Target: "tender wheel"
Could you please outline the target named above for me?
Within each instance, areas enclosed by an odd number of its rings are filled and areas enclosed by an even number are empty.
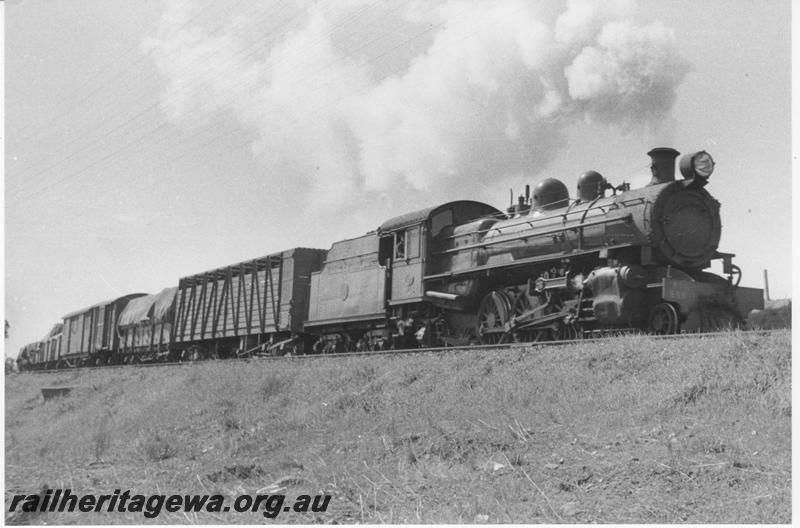
[[[579,328],[575,324],[567,323],[563,323],[559,325],[558,339],[563,340],[573,340],[580,339],[582,334]]]
[[[738,328],[744,325],[744,322],[736,311],[730,308],[717,307],[706,311],[702,318],[702,330],[709,332],[730,330]]]
[[[505,292],[499,290],[488,293],[482,300],[478,310],[478,319],[477,334],[482,344],[492,344],[500,342],[505,332],[505,326],[509,319],[511,312],[511,300]]]
[[[680,327],[680,323],[677,311],[673,305],[665,302],[654,305],[649,316],[649,328],[651,333],[663,335],[670,334],[674,334],[678,333]]]

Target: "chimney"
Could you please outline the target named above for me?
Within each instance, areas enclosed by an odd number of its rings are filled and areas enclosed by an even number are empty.
[[[652,160],[651,168],[652,178],[648,185],[655,185],[675,181],[675,160],[679,152],[671,148],[653,148],[648,154]]]
[[[768,278],[768,272],[765,268],[764,271],[764,300],[766,301],[770,301],[769,287]]]

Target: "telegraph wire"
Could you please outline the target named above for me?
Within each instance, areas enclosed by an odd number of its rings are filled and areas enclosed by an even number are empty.
[[[108,134],[113,132],[117,129],[113,129],[109,131],[101,131],[97,133],[93,141],[78,150],[78,152],[88,148],[95,145]],[[71,140],[67,141],[62,145],[62,149],[80,142],[86,138],[84,134],[77,133],[73,136]],[[33,174],[28,178],[33,178],[47,171],[57,167],[60,163],[69,159],[77,152],[73,152],[72,154],[50,166]],[[150,110],[157,107],[160,103],[156,103],[148,106],[144,111],[137,114],[123,123],[126,124],[145,114],[147,110]],[[144,93],[135,100],[127,104],[134,104],[152,97],[152,94]],[[98,110],[98,113],[119,103],[118,101],[113,101]],[[87,132],[92,131],[94,125],[90,123],[87,128]],[[136,63],[150,57],[148,55],[143,55]],[[198,12],[192,20],[196,19],[199,14]],[[223,24],[216,29],[222,29]],[[155,79],[155,74],[149,77]],[[188,22],[178,29],[182,29]]]
[[[45,168],[38,171],[28,177],[28,179],[34,178],[51,170],[57,168],[63,163],[71,159],[78,154],[98,144],[109,135],[119,130],[165,103],[165,100],[158,99],[155,103],[149,105],[128,119],[109,130],[105,130],[97,134],[94,139],[87,144]],[[182,95],[193,87],[189,87],[174,93],[167,97],[166,102],[173,98]],[[149,94],[144,94],[134,101],[138,102],[150,97]],[[155,132],[163,128],[160,124],[151,131]],[[181,73],[191,67],[197,65],[191,64],[178,73]],[[225,72],[222,72],[213,78],[221,76]],[[40,184],[46,182],[46,178],[38,183]],[[231,59],[236,58],[237,53],[232,56]],[[217,30],[222,29],[223,23]],[[226,65],[230,60],[222,64]],[[79,138],[82,136],[75,136]]]
[[[120,129],[140,117],[144,115],[149,111],[154,109],[164,102],[160,101],[149,106],[142,111],[138,113],[121,124],[110,130],[104,131],[96,137],[96,139],[88,144],[52,165],[43,170],[41,170],[30,177],[33,178],[41,174],[57,167],[64,161],[71,159],[75,155],[97,144],[103,137]],[[223,63],[223,66],[229,63],[244,51],[248,51],[260,45],[260,41],[232,55],[227,61]],[[285,23],[276,25],[275,29],[281,25],[288,25],[294,22],[300,16],[307,13],[304,11],[300,11],[292,17],[290,21]],[[182,93],[186,90],[171,94],[173,97],[184,94]],[[178,73],[180,73],[194,66],[194,64],[190,64],[185,68]],[[145,94],[135,101],[137,102],[149,96]],[[222,28],[226,23],[222,23],[212,34]],[[212,77],[212,80],[217,78],[224,74],[222,71],[219,75]],[[265,15],[269,15],[269,12],[265,12],[261,18],[266,18]],[[253,55],[251,51],[245,55],[245,57]]]
[[[128,148],[143,142],[147,137],[167,127],[170,123],[165,121],[153,129],[141,134],[131,141],[126,143],[123,147],[112,152],[102,157],[75,171],[69,173],[49,183],[44,180],[38,183],[44,184],[21,198],[26,199],[40,192],[44,191],[75,177],[105,161],[114,158],[120,153],[125,154],[129,152]],[[104,136],[115,132],[127,125],[156,107],[160,106],[164,102],[160,101],[149,106],[124,122],[118,125],[111,130],[105,132],[93,142],[74,152],[59,162],[35,174],[38,175],[57,166],[99,142]],[[399,43],[379,54],[371,58],[370,63],[385,56],[409,42],[425,34],[440,28],[446,24],[446,21],[437,25],[429,27],[420,32],[413,34]],[[312,114],[327,106],[347,98],[356,96],[373,87],[370,84],[365,90],[353,94],[349,94],[332,102],[327,102],[312,110]],[[347,22],[342,22],[323,35],[311,42],[320,42],[325,36],[329,37],[343,26]],[[250,50],[259,44],[259,41],[255,44],[243,49],[229,57],[222,65],[226,65],[242,53]],[[298,17],[307,13],[307,11],[300,10],[288,23],[280,24],[285,26],[291,23]],[[177,157],[179,159],[199,150],[199,149],[194,148]],[[348,20],[354,20],[358,18],[357,14],[351,13]],[[203,144],[204,146],[211,143],[220,136],[214,136],[212,140]],[[251,142],[252,138],[248,138],[241,144],[244,145]],[[353,53],[367,46],[364,45],[350,52]],[[220,71],[220,74],[211,78],[212,80],[225,73]],[[365,12],[367,8],[361,8],[358,13]],[[202,134],[202,129],[199,134],[195,134],[190,137],[196,137]],[[390,75],[397,72],[401,68],[396,68]],[[284,57],[278,64],[289,59]],[[170,164],[176,160],[172,160],[165,164]],[[251,52],[244,56],[252,56]],[[397,9],[395,7],[389,14]],[[286,158],[283,162],[289,162]],[[373,39],[372,42],[380,39]],[[176,95],[183,95],[180,92]],[[384,18],[389,16],[384,14]],[[19,196],[19,192],[14,196]],[[272,68],[276,67],[273,63]]]
[[[43,187],[39,187],[32,192],[22,197],[23,200],[63,182],[72,177],[77,175],[82,171],[95,166],[101,161],[109,159],[120,152],[124,152],[128,147],[139,143],[149,135],[163,129],[171,123],[165,122],[128,143],[123,148],[119,149],[79,170],[68,174]],[[153,109],[163,104],[163,101],[157,101],[119,125],[97,137],[94,141],[45,169],[33,174],[36,176],[59,166],[79,153],[95,145],[107,135],[117,131]],[[256,41],[256,43],[234,54],[226,61],[222,65],[226,65],[242,53],[241,51],[248,51],[261,43]],[[306,13],[300,10],[292,19],[289,23],[293,22],[297,18]],[[211,79],[217,78],[224,74],[224,71]],[[19,196],[19,191],[13,197]],[[176,95],[183,95],[180,92]]]
[[[49,119],[49,122],[56,122],[71,114],[107,85],[115,81],[130,70],[149,57],[145,54],[140,57],[131,64],[123,67],[118,74],[107,80],[103,80],[100,84],[96,84],[94,89],[89,91],[78,101],[69,105],[70,109],[60,114]],[[73,98],[84,92],[84,89],[93,84],[97,77],[100,77],[110,70],[131,53],[139,49],[140,43],[137,43],[135,46],[131,47],[121,55],[111,60],[96,74],[92,76],[78,88],[71,92],[64,100],[64,106],[66,106],[68,101]],[[23,143],[34,137],[41,134],[41,130],[34,130],[33,132],[15,140]],[[198,12],[195,16],[184,24],[181,29],[195,20],[204,11],[214,3],[210,2]],[[14,135],[18,137],[30,127],[24,127]],[[185,0],[181,7],[188,5],[193,0]],[[48,126],[44,132],[51,130]]]
[[[160,101],[148,107],[134,116],[128,119],[111,130],[103,132],[103,136],[99,136],[91,143],[76,151],[44,170],[38,172],[34,176],[38,175],[49,170],[57,167],[66,160],[70,159],[80,152],[81,152],[98,143],[104,136],[117,131],[144,114],[162,104],[164,102]],[[234,54],[226,61],[222,65],[226,65],[242,53],[242,51],[248,51],[261,43],[257,42],[256,43]],[[38,188],[32,193],[23,197],[23,199],[43,190],[50,188],[53,184],[46,184],[44,188]],[[283,25],[288,25],[307,12],[299,11],[288,23],[280,24]],[[164,128],[165,124],[161,124],[149,132],[154,133]],[[56,180],[55,184],[63,182],[71,176],[69,175]],[[139,143],[143,138],[141,135],[138,139],[128,144]],[[211,79],[217,78],[225,73],[224,71]],[[171,94],[174,96],[183,94],[180,92],[177,94]],[[95,165],[94,162],[87,167],[88,168]],[[112,156],[107,156],[102,159],[108,159]],[[252,53],[248,53],[246,56],[252,55]],[[362,8],[361,13],[366,9]],[[122,149],[117,151],[118,152],[122,152]],[[19,192],[15,194],[18,196]]]
[[[245,48],[234,54],[230,57],[228,61],[224,62],[223,65],[229,64],[232,60],[237,58],[243,52],[249,52],[242,56],[242,58],[249,57],[253,55],[258,51],[261,42],[255,42],[255,43]],[[292,24],[299,17],[307,13],[307,11],[303,11],[301,10],[290,18],[292,19],[285,23],[275,25],[272,29],[276,29],[282,25],[286,26]],[[188,71],[192,68],[196,66],[196,64],[189,64],[182,69],[178,70],[176,73],[182,74]],[[227,22],[225,21],[208,34],[212,35],[223,28]],[[76,141],[80,141],[81,135],[77,134],[72,141],[69,141],[65,144],[68,145],[75,143]],[[149,94],[144,94],[134,101],[132,102],[137,103],[149,97]],[[263,20],[267,18],[270,13],[265,11],[259,18]],[[220,77],[224,72],[219,73],[221,74],[211,77],[212,80]],[[147,108],[150,109],[155,108],[158,104],[151,105]],[[351,14],[351,19],[357,18],[357,14],[355,15]],[[111,106],[111,104],[107,104],[103,109],[107,108]],[[103,132],[98,136],[103,135],[109,133],[107,132]],[[360,11],[362,12],[366,10],[366,8],[362,8]],[[317,39],[313,42],[315,43],[320,41],[320,39]],[[187,24],[185,24],[178,29],[182,29]],[[182,95],[182,92],[178,92],[178,95]],[[277,65],[281,65],[278,61]],[[198,17],[196,15],[194,18]],[[251,23],[253,21],[248,21]]]

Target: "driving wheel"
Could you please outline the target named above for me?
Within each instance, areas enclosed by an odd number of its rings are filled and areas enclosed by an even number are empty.
[[[501,290],[496,290],[486,295],[481,302],[478,311],[477,317],[478,321],[477,330],[477,334],[482,344],[490,344],[499,343],[505,333],[505,326],[509,319],[511,312],[511,300],[507,294]]]

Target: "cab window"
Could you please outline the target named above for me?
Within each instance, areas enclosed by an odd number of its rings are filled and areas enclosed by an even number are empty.
[[[448,209],[438,213],[432,217],[431,224],[431,235],[435,237],[437,235],[446,227],[452,225],[453,221],[453,213],[452,209]]]
[[[406,254],[408,259],[418,258],[420,253],[420,227],[418,226],[407,229],[405,238],[406,240]]]
[[[406,258],[406,242],[405,231],[399,231],[394,234],[394,261],[400,260]]]

